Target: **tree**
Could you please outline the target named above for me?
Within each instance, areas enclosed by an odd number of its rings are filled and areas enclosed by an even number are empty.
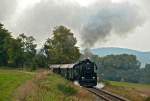
[[[24,60],[24,50],[21,48],[23,47],[21,42],[19,41],[21,40],[15,39],[11,39],[9,43],[8,55],[9,57],[9,66],[13,66],[18,67],[22,66],[23,68]]]
[[[43,49],[41,49],[40,52],[37,53],[35,57],[35,61],[37,66],[40,67],[44,68],[47,67],[48,67],[47,58],[45,54],[44,53]]]
[[[118,81],[135,82],[139,82],[140,74],[140,63],[137,59],[136,56],[132,55],[124,54],[120,54],[122,55],[110,55],[103,57],[102,57],[98,60],[96,61],[99,61],[98,68],[98,73],[102,75],[104,78],[105,79]]]
[[[20,34],[18,38],[17,39],[21,44],[21,49],[23,50],[22,57],[21,55],[23,61],[23,65],[30,66],[32,66],[34,63],[34,58],[36,54],[36,46],[38,45],[34,44],[35,39],[33,38],[35,37],[29,36],[25,36],[25,34]]]
[[[44,46],[44,49],[48,59],[50,62],[51,63],[70,63],[74,62],[79,59],[80,55],[78,47],[75,46],[77,42],[76,38],[74,37],[72,32],[67,28],[63,26],[59,26],[55,28],[53,32],[53,36],[52,38],[47,40]]]
[[[146,83],[150,84],[150,64],[146,64],[145,67],[146,68],[142,68],[140,74],[141,72],[140,83]]]
[[[3,24],[0,23],[0,67],[2,65],[6,66],[8,63],[8,57],[9,59],[8,53],[7,55],[9,41],[11,38],[10,32],[3,27]]]

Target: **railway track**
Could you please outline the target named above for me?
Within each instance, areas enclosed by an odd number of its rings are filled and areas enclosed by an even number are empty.
[[[93,93],[101,99],[105,101],[129,101],[129,100],[119,96],[111,93],[107,91],[101,89],[95,88],[86,88],[87,90]]]

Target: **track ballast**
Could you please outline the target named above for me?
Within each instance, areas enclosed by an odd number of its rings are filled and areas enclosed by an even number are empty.
[[[87,90],[93,93],[101,99],[105,101],[130,101],[128,99],[121,97],[117,95],[116,95],[104,90],[96,88],[92,87],[94,88],[86,88]]]

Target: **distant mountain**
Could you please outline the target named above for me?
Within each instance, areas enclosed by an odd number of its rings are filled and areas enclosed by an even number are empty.
[[[122,54],[127,54],[136,55],[138,59],[142,64],[141,67],[144,67],[146,63],[147,65],[149,63],[150,65],[150,52],[143,52],[135,50],[123,48],[109,47],[105,47],[107,48],[99,48],[91,49],[91,52],[96,55],[100,56],[113,55],[111,54],[115,55]]]

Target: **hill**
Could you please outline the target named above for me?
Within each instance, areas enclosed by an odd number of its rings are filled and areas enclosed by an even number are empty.
[[[91,49],[91,52],[96,55],[100,56],[113,55],[111,54],[115,55],[122,54],[127,54],[136,55],[138,60],[141,62],[141,67],[142,67],[146,66],[144,65],[150,63],[150,52],[144,52],[130,49],[124,48],[109,47],[104,47],[106,48],[99,48]]]

